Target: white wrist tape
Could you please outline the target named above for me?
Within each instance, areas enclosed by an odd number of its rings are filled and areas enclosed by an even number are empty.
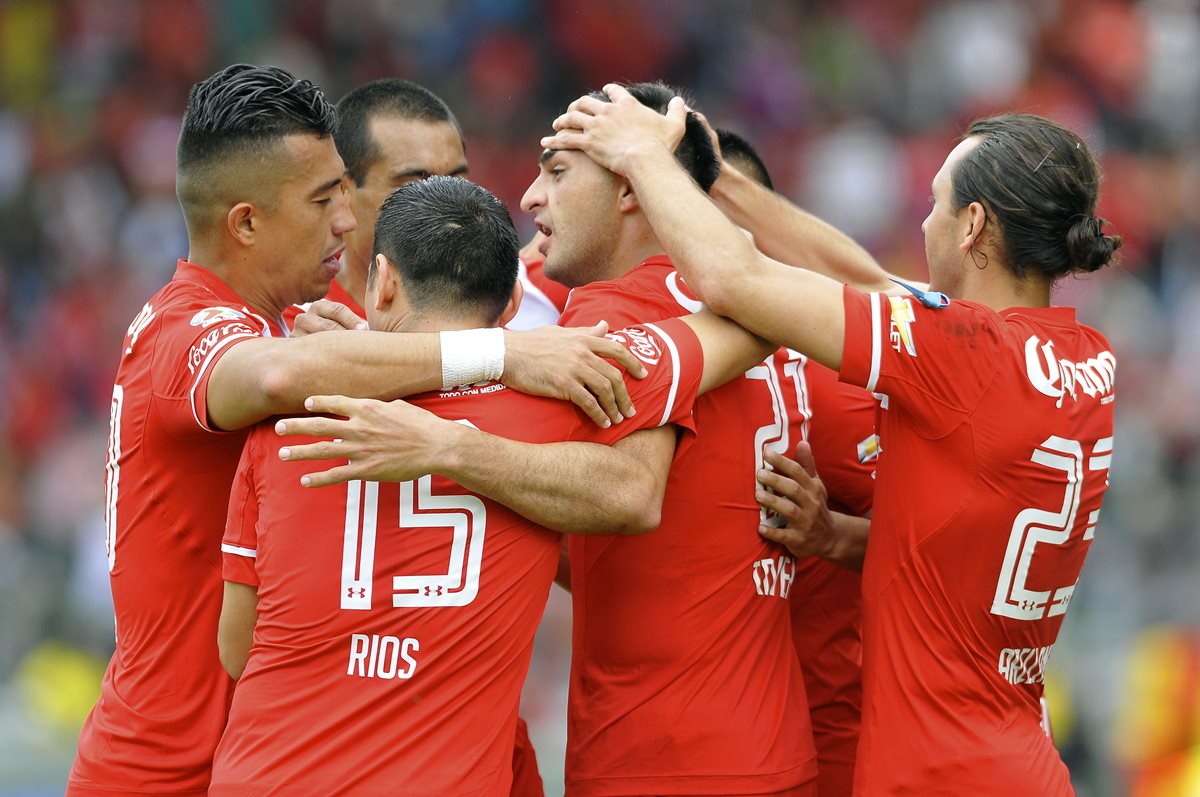
[[[443,389],[449,389],[478,382],[497,380],[503,375],[505,353],[504,330],[499,328],[453,331],[442,331],[440,335]]]

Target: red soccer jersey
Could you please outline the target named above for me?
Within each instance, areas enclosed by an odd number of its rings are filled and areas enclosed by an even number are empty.
[[[568,723],[567,794],[582,795],[762,793],[789,789],[811,780],[817,771],[802,678],[792,645],[787,597],[794,573],[794,559],[756,533],[760,514],[754,495],[763,445],[782,451],[793,448],[777,370],[765,364],[696,400],[697,442],[672,465],[659,529],[642,537],[573,537],[569,540],[574,610],[574,640]],[[701,307],[664,256],[648,260],[621,278],[575,288],[561,323],[588,325],[605,318],[612,326],[687,314]]]
[[[933,311],[913,298],[861,294],[847,288],[843,379],[884,395],[873,522],[863,574],[864,713],[856,776],[856,795],[1072,795],[1068,772],[1040,724],[1043,671],[1094,535],[1112,450],[1115,357],[1101,334],[1078,323],[1070,308],[1016,308],[1000,312],[963,300]]]
[[[797,575],[790,594],[794,642],[804,676],[818,758],[818,795],[835,797],[851,794],[861,715],[861,575],[820,558],[813,557],[797,561]],[[878,449],[875,427],[877,402],[866,390],[839,382],[835,371],[807,360],[803,371],[811,417],[805,425],[819,475],[828,490],[828,503],[833,510],[863,517],[870,512],[874,489],[873,475]]]
[[[284,333],[248,309],[232,290],[208,270],[181,260],[172,281],[149,300],[127,330],[113,394],[106,473],[106,520],[108,561],[116,615],[116,649],[104,678],[100,699],[85,723],[67,792],[72,795],[155,794],[203,795],[207,789],[213,752],[221,733],[233,684],[217,659],[216,632],[222,597],[219,546],[225,504],[246,433],[214,433],[207,420],[206,391],[213,364],[238,340]]]
[[[336,279],[330,282],[329,289],[325,297],[328,300],[340,303],[344,305],[361,318],[365,319],[366,315],[364,309],[355,298],[350,295]]]
[[[517,707],[537,627],[557,565],[562,539],[495,502],[469,493],[443,477],[429,476],[400,484],[359,483],[316,490],[300,488],[299,478],[312,464],[278,460],[280,440],[266,423],[250,435],[230,503],[230,517],[224,543],[226,580],[258,585],[259,613],[249,660],[234,697],[228,727],[216,755],[211,795],[503,795],[510,793]],[[672,422],[687,426],[703,363],[698,341],[682,321],[668,321],[653,328],[625,330],[617,336],[646,362],[651,375],[628,385],[641,410],[636,417],[602,431],[569,403],[523,395],[494,384],[415,397],[414,404],[489,432],[528,442],[579,440],[610,443],[638,430]]]

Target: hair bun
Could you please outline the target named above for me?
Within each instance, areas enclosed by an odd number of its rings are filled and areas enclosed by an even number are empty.
[[[1067,251],[1071,261],[1082,271],[1095,271],[1109,263],[1122,242],[1121,235],[1105,235],[1102,230],[1104,219],[1088,215],[1079,217],[1067,232],[1066,241]]]

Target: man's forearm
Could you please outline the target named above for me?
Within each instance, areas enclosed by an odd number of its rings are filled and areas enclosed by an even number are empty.
[[[386,400],[441,388],[442,384],[440,340],[436,333],[401,334],[373,332],[330,331],[293,340],[255,339],[236,344],[214,367],[208,387],[208,408],[210,421],[221,429],[238,429],[275,414],[302,412],[304,400],[310,395],[335,393]]]
[[[462,426],[446,440],[445,459],[436,471],[470,490],[495,500],[521,515],[548,528],[569,533],[626,535],[648,532],[658,526],[666,474],[674,448],[674,428],[641,431],[612,447],[594,443],[572,442],[541,444],[522,443]],[[664,435],[656,439],[627,442],[642,435]],[[650,452],[644,443],[667,449],[661,453]]]
[[[764,187],[732,168],[724,168],[709,194],[734,223],[751,233],[759,250],[778,261],[812,270],[865,291],[887,290],[893,287],[882,268],[868,252],[843,232],[794,205],[783,196]]]

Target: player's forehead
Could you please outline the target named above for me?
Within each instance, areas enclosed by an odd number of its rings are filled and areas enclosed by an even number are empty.
[[[977,135],[965,139],[956,145],[947,156],[941,167],[935,175],[931,184],[935,193],[942,191],[949,192],[953,187],[952,183],[954,173],[958,165],[965,156],[979,145],[981,139]]]
[[[380,114],[372,117],[369,123],[371,138],[382,159],[390,161],[403,160],[438,162],[452,160],[465,161],[465,153],[462,139],[457,129],[449,121],[412,119],[392,114]]]
[[[318,193],[340,182],[344,176],[345,168],[332,137],[309,134],[295,134],[284,137],[283,149],[286,153],[286,168],[283,185],[308,193]]]

